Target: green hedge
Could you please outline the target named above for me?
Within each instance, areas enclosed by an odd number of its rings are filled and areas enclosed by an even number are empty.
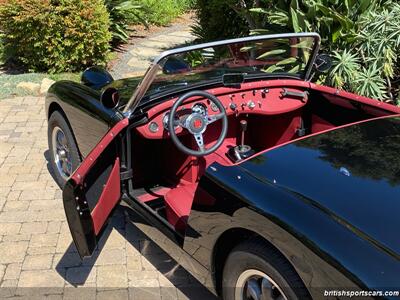
[[[209,41],[227,38],[231,38],[246,35],[249,33],[249,29],[243,17],[232,9],[232,5],[234,5],[235,0],[195,0],[195,6],[197,17],[197,23],[193,29],[194,34],[198,37],[200,41]]]
[[[142,0],[138,2],[142,7],[143,9],[141,17],[145,20],[150,24],[159,25],[167,25],[173,21],[177,17],[182,14],[187,10],[194,6],[194,0]]]
[[[400,24],[400,5],[398,1],[390,0],[348,0],[344,1],[332,0],[265,0],[261,1],[253,0],[196,0],[196,7],[198,18],[198,24],[194,29],[195,34],[203,41],[236,37],[251,34],[269,34],[289,32],[318,32],[322,38],[321,51],[333,54],[334,66],[327,76],[315,76],[314,79],[322,83],[347,90],[368,97],[400,105],[400,36],[399,32]]]
[[[21,62],[31,71],[40,71],[57,72],[82,70],[86,66],[104,64],[108,54],[111,37],[109,30],[109,16],[102,0],[2,0],[0,7],[0,27],[4,33],[4,46],[6,53]]]
[[[3,37],[1,33],[0,34],[0,65],[4,63],[5,59],[5,52],[4,48]]]

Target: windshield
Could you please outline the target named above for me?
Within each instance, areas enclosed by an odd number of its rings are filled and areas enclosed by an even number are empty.
[[[140,103],[144,104],[157,94],[161,94],[217,83],[223,83],[224,74],[241,74],[240,78],[249,79],[272,76],[281,77],[292,77],[306,80],[309,76],[312,65],[319,47],[319,35],[314,33],[303,33],[301,34],[287,34],[264,36],[259,36],[216,42],[192,46],[166,51],[157,58],[145,76],[141,85],[131,100],[135,98],[140,98]]]

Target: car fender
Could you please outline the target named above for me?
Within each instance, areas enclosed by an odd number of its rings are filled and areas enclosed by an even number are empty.
[[[61,110],[70,125],[83,158],[89,153],[106,133],[111,128],[119,121],[123,119],[123,115],[118,110],[105,108],[99,100],[102,91],[98,91],[79,83],[68,81],[59,81],[51,86],[47,94],[45,104],[47,117],[50,117],[49,113],[56,109]]]
[[[395,286],[399,269],[399,265],[397,261],[365,240],[361,239],[353,232],[313,205],[284,189],[258,180],[239,166],[226,167],[215,163],[208,168],[199,185],[204,190],[216,201],[211,206],[194,204],[188,221],[189,227],[183,248],[189,253],[212,274],[214,286],[218,287],[218,274],[215,274],[215,253],[221,245],[220,240],[227,232],[238,229],[253,233],[272,245],[281,253],[294,268],[313,297],[319,298],[324,290],[330,287],[341,287],[363,289],[373,286],[378,287],[384,287],[386,282]],[[385,275],[380,271],[385,265]],[[372,262],[367,258],[373,258]]]

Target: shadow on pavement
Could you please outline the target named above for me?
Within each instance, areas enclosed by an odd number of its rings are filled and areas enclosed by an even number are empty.
[[[116,210],[105,230],[92,257],[81,261],[79,256],[73,243],[71,243],[56,267],[57,272],[71,285],[77,287],[85,284],[102,250],[106,244],[111,231],[115,229],[143,256],[154,268],[168,279],[173,286],[189,299],[217,299],[208,289],[173,258],[158,245],[158,242],[151,238],[137,226],[139,225],[151,226],[127,206],[120,206]],[[135,286],[143,292],[147,292],[147,296],[151,295],[150,288]],[[160,281],[161,289],[172,289],[170,284],[164,287],[162,281]],[[68,271],[70,268],[78,270],[75,272]],[[176,246],[178,251],[182,251]],[[172,297],[176,297],[170,295],[168,298]],[[163,235],[164,239],[168,238]],[[137,271],[140,276],[140,271]]]
[[[53,179],[56,184],[58,185],[55,175],[55,174],[51,166],[50,161],[51,157],[50,152],[51,151],[47,150],[43,153],[43,155],[46,161],[46,166],[49,173]]]

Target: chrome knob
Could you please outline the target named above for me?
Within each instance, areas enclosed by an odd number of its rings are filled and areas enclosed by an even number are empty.
[[[230,106],[229,106],[231,110],[235,111],[237,109],[237,105],[236,104],[232,102],[231,104],[230,102]]]
[[[250,100],[247,105],[252,111],[256,106],[255,102],[251,100]]]

